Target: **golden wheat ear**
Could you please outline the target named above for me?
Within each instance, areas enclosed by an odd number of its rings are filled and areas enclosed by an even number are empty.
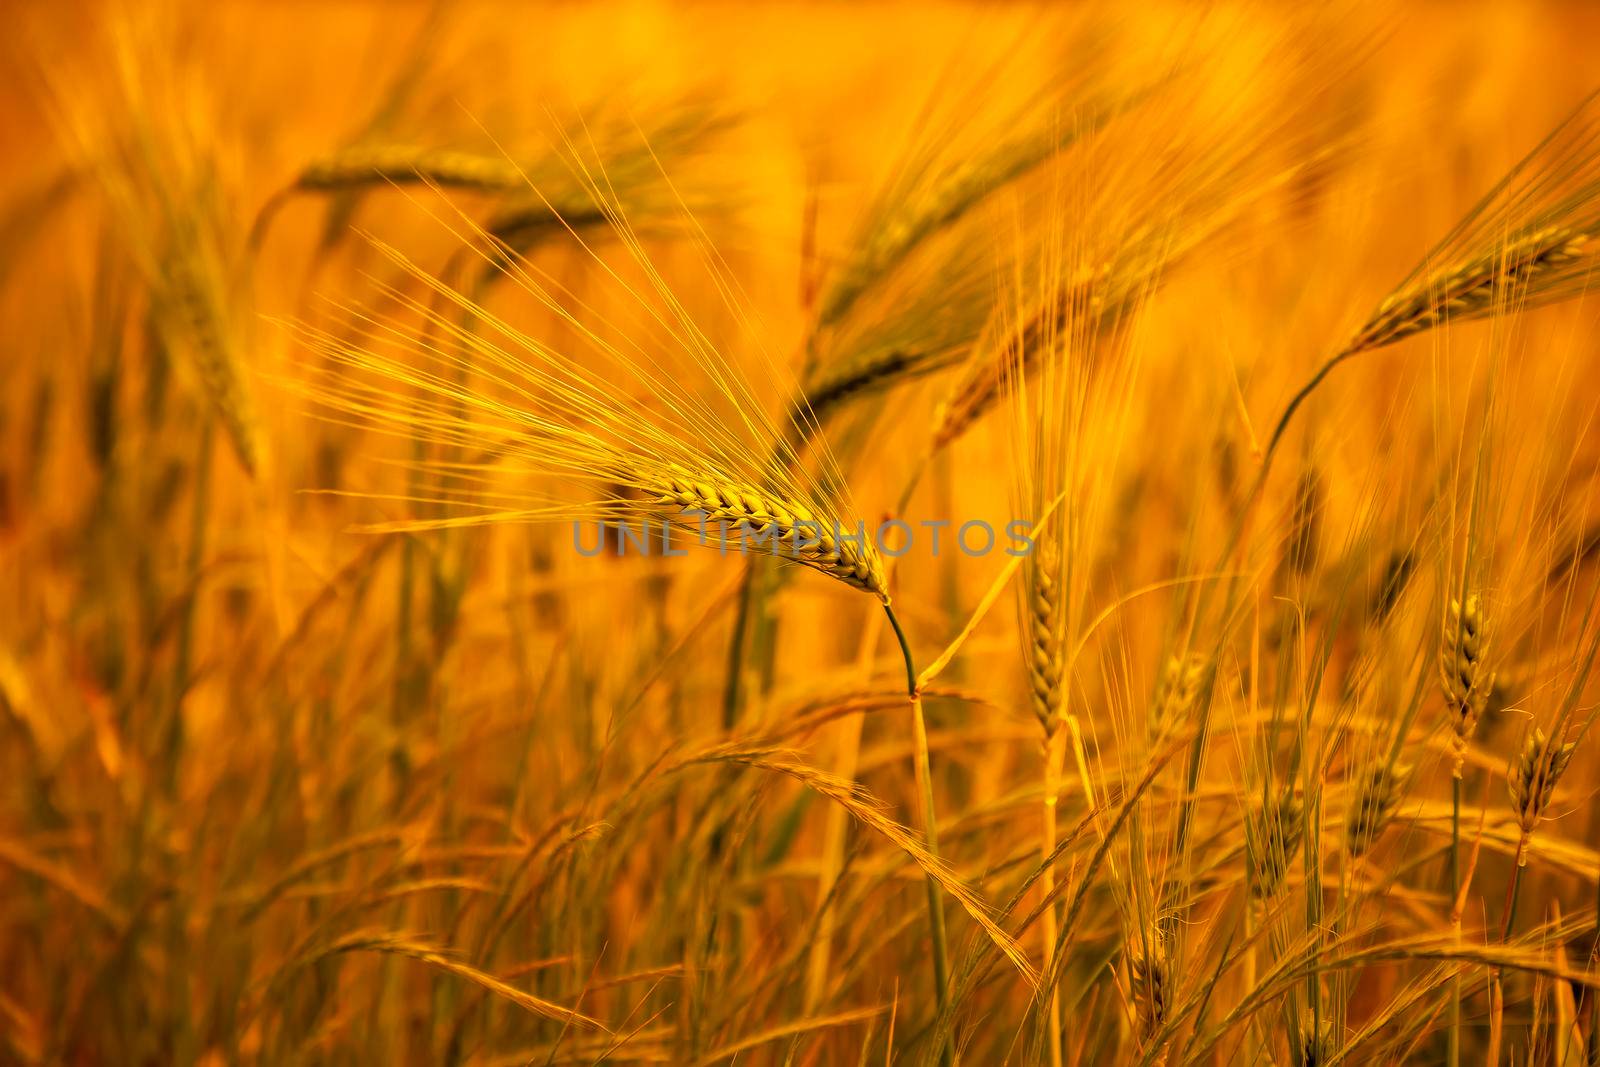
[[[766,554],[807,567],[889,603],[885,566],[863,523],[853,518],[839,479],[818,480],[768,457],[777,432],[744,371],[708,342],[652,269],[649,290],[626,290],[662,326],[662,351],[605,339],[600,322],[581,321],[529,267],[508,275],[577,335],[561,347],[523,332],[389,246],[376,247],[427,292],[414,296],[390,287],[391,313],[349,308],[344,336],[290,324],[320,359],[318,369],[291,383],[327,414],[431,447],[464,449],[488,459],[462,463],[414,462],[431,481],[409,500],[435,505],[438,518],[386,523],[384,529],[417,529],[521,521],[617,521],[667,525],[698,535],[698,543]],[[649,271],[645,255],[620,216],[612,220],[619,242]],[[540,489],[533,491],[500,477],[532,479]]]
[[[1600,90],[1596,91],[1520,161],[1382,301],[1342,346],[1289,401],[1269,440],[1266,452],[1271,454],[1299,406],[1338,365],[1361,353],[1372,351],[1440,326],[1535,308],[1575,297],[1589,290],[1600,262]]]
[[[205,138],[215,132],[199,122],[184,122],[177,104],[183,89],[156,69],[131,39],[120,39],[106,84],[64,84],[56,87],[59,116],[77,168],[96,186],[121,249],[136,266],[148,290],[152,335],[205,399],[243,468],[253,477],[261,467],[265,440],[252,397],[248,357],[250,322],[241,280],[246,271],[230,208],[230,190]]]
[[[997,267],[979,217],[986,205],[1030,182],[1075,145],[1089,139],[1150,96],[1167,74],[1127,89],[1107,89],[1099,58],[1085,58],[1078,74],[1041,88],[1004,115],[959,114],[930,124],[865,211],[840,262],[825,281],[808,350],[810,360],[802,393],[791,414],[794,440],[803,443],[815,429],[852,402],[944,369],[960,359],[977,339],[992,307]]]

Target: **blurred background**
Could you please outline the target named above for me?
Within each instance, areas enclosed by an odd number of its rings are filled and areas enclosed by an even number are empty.
[[[1084,225],[1110,232],[1166,187],[1139,163],[1216,131],[1241,204],[1139,310],[1112,400],[1123,417],[1094,475],[1107,506],[1083,599],[1091,617],[1127,594],[1207,567],[1272,422],[1299,384],[1507,171],[1596,87],[1600,7],[1585,3],[1078,5],[9,3],[0,17],[0,876],[0,1063],[809,1063],[922,1062],[939,1054],[922,873],[900,842],[803,777],[717,754],[735,741],[859,782],[894,825],[919,826],[898,653],[863,596],[807,571],[776,585],[762,611],[783,624],[769,663],[746,664],[736,719],[725,711],[741,569],[716,555],[580,558],[565,521],[432,531],[367,527],[450,514],[416,487],[421,445],[316,410],[323,364],[298,328],[339,334],[358,305],[426,338],[416,283],[380,242],[535,337],[571,341],[578,329],[468,251],[481,227],[503,236],[585,325],[648,342],[636,264],[573,172],[603,175],[655,270],[773,419],[850,332],[817,330],[818,303],[897,181],[924,160],[976,158],[1024,113],[1081,114],[1084,101],[1176,69],[1194,94],[1137,119],[1092,182],[1071,167],[1000,189],[864,304],[862,331],[902,310],[930,322],[957,252],[968,252],[985,322],[1006,306],[1010,255],[1079,224],[1070,204],[1127,206]],[[1466,822],[1503,823],[1505,760],[1569,690],[1593,573],[1596,303],[1588,299],[1426,335],[1342,367],[1300,415],[1260,509],[1257,563],[1295,536],[1314,544],[1319,580],[1263,568],[1228,675],[1198,808],[1203,855],[1180,874],[1202,896],[1174,1003],[1215,982],[1216,1000],[1153,1052],[1126,952],[1130,885],[1181,877],[1161,845],[1119,844],[1076,934],[1064,995],[1081,1027],[1059,1042],[1069,1062],[1217,1062],[1244,1048],[1255,1062],[1310,1062],[1243,878],[1243,808],[1261,657],[1295,685],[1328,659],[1325,779],[1333,789],[1374,742],[1351,722],[1396,723],[1453,573],[1440,514],[1486,513],[1503,688],[1468,761]],[[974,631],[926,701],[945,856],[1040,965],[1027,872],[1036,855],[1043,749],[1009,596]],[[1323,876],[1375,945],[1448,929],[1438,849],[1449,845],[1449,764],[1427,713],[1416,720],[1416,800],[1375,860]],[[1183,590],[1133,597],[1085,644],[1082,778],[1119,797],[1142,767],[1144,703],[1165,665]],[[1350,966],[1326,989],[1346,1062],[1442,1062],[1442,977],[1405,954]],[[860,516],[893,513],[955,374],[950,361],[858,402],[824,428]],[[1584,969],[1595,916],[1594,757],[1578,749],[1522,888],[1527,925],[1583,916],[1548,939],[1553,974]],[[909,520],[1015,515],[1016,409],[1004,405],[936,459],[902,512]],[[949,554],[899,564],[894,604],[924,662],[956,637],[1006,562]],[[967,1063],[1041,1062],[1037,1003],[1017,973],[987,964],[964,992],[953,1025]],[[1565,1062],[1586,984],[1544,976],[1509,983],[1499,1021],[1514,1062]],[[1402,555],[1424,578],[1388,622],[1306,629],[1287,652],[1273,644],[1285,603],[1312,619],[1374,587]],[[1514,848],[1484,846],[1467,932],[1495,927]],[[1467,1006],[1470,1063],[1491,1037],[1482,967]],[[1112,834],[1097,822],[1059,858],[1065,884]],[[985,936],[951,903],[954,960]],[[1064,785],[1062,836],[1094,803]],[[1562,560],[1570,570],[1568,609],[1543,594]],[[1368,689],[1355,680],[1374,641],[1389,646]],[[1377,879],[1385,856],[1417,859],[1397,884]],[[1289,515],[1316,485],[1310,533]],[[1170,795],[1134,819],[1170,825]],[[710,375],[689,361],[676,369],[690,391]]]

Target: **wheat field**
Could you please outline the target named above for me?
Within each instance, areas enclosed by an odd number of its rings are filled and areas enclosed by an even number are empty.
[[[1600,525],[1600,8],[1588,3],[771,4],[15,0],[0,25],[0,1064],[1317,1065],[1600,1064]]]

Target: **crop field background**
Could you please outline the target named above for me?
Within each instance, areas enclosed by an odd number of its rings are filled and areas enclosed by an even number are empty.
[[[0,1063],[31,1064],[1556,1064],[1600,1063],[1600,426],[1600,7],[1586,3],[835,4],[11,2],[0,22]]]

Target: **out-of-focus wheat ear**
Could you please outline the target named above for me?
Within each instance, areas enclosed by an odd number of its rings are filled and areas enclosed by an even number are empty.
[[[1567,767],[1576,748],[1576,742],[1555,743],[1538,727],[1533,727],[1528,733],[1520,753],[1508,773],[1508,792],[1513,812],[1524,836],[1531,835],[1553,796],[1555,787]],[[1524,849],[1519,849],[1518,863],[1526,863]]]
[[[967,368],[936,414],[932,450],[938,453],[960,437],[1000,401],[1012,376],[1034,370],[1041,360],[1080,331],[1090,336],[1119,322],[1128,310],[1125,300],[1108,309],[1109,267],[1102,266],[1086,272],[1067,284],[991,345],[973,348]]]
[[[1257,899],[1267,899],[1276,894],[1300,849],[1304,828],[1304,807],[1294,792],[1285,792],[1282,796],[1271,802],[1259,805],[1247,813],[1245,825],[1246,859],[1249,872],[1251,893]]]
[[[1168,658],[1159,676],[1147,719],[1147,725],[1151,739],[1157,742],[1173,734],[1185,724],[1205,683],[1210,662],[1207,657],[1199,653],[1192,652],[1182,657],[1174,656]]]
[[[1465,755],[1494,687],[1495,675],[1482,669],[1487,646],[1480,594],[1474,592],[1467,595],[1465,602],[1452,599],[1447,614],[1440,653],[1440,675],[1451,734],[1454,778],[1462,776]]]
[[[955,224],[994,193],[1024,177],[1064,149],[1093,132],[1144,95],[1143,91],[1085,107],[1071,125],[1061,124],[1052,110],[1033,105],[1034,113],[1015,116],[1010,136],[1001,136],[971,156],[941,159],[936,156],[922,160],[879,196],[855,238],[853,256],[842,267],[822,297],[818,323],[825,328],[843,319],[867,291],[890,274],[929,238]]]
[[[370,142],[347,146],[308,164],[295,179],[296,188],[308,191],[330,191],[374,185],[419,183],[489,192],[512,191],[526,186],[526,176],[517,163],[503,154],[400,143]]]
[[[539,170],[526,172],[523,191],[493,213],[483,228],[495,246],[490,253],[495,259],[520,255],[551,236],[623,222],[637,232],[690,229],[709,216],[725,212],[737,196],[731,188],[712,189],[690,175],[711,141],[737,124],[734,113],[704,103],[684,102],[665,109],[661,118],[642,128],[632,127],[595,134],[585,128],[582,143],[574,143],[575,132],[568,132],[566,151],[540,162]]]
[[[1379,580],[1368,603],[1368,616],[1374,624],[1381,624],[1391,615],[1409,585],[1416,568],[1416,555],[1410,545],[1393,550],[1385,561]]]
[[[296,193],[356,194],[376,187],[425,183],[432,186],[490,193],[507,193],[526,186],[528,177],[516,162],[502,154],[426,146],[401,142],[365,141],[346,146],[306,165],[289,185],[274,193],[257,212],[249,233],[248,248],[260,249],[275,218]],[[352,211],[353,202],[345,200],[340,213]]]
[[[1412,767],[1399,763],[1377,763],[1358,775],[1352,794],[1346,820],[1346,847],[1351,856],[1360,857],[1369,850],[1395,814],[1411,776]]]
[[[791,438],[799,442],[806,439],[839,408],[857,396],[909,382],[939,370],[953,361],[960,349],[935,341],[927,344],[909,343],[887,345],[848,355],[844,358],[824,363],[805,387],[803,396],[790,414]]]
[[[168,335],[168,346],[186,354],[242,466],[253,476],[258,472],[262,437],[242,361],[230,289],[216,255],[210,254],[198,240],[180,234],[164,266],[165,272],[152,295],[159,328]]]
[[[1326,493],[1324,478],[1314,463],[1307,463],[1296,485],[1284,561],[1292,574],[1300,577],[1309,574],[1317,567],[1321,537],[1321,523]]]
[[[1162,1029],[1166,1022],[1175,995],[1170,942],[1158,925],[1152,924],[1138,936],[1131,939],[1128,948],[1129,978],[1141,1040],[1147,1040]]]

